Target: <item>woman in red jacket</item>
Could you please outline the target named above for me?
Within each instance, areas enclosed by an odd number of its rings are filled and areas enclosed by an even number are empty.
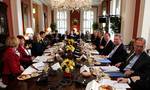
[[[18,35],[17,38],[18,38],[20,43],[19,44],[18,48],[17,49],[19,52],[21,56],[20,63],[21,61],[21,66],[22,64],[24,68],[26,68],[30,65],[32,64],[32,60],[31,51],[30,51],[25,48],[25,39],[22,35]]]
[[[6,41],[6,44],[7,46],[6,50],[3,55],[3,69],[2,76],[2,80],[4,84],[9,84],[11,80],[12,81],[15,80],[18,75],[20,75],[23,70],[23,68],[20,64],[20,54],[17,50],[17,48],[19,44],[19,39],[18,41],[17,37],[8,37]]]

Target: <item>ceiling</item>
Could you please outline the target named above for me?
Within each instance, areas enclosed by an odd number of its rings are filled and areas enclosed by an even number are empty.
[[[34,3],[40,4],[41,2],[47,5],[50,5],[50,0],[33,0]],[[93,5],[98,5],[99,1],[100,0],[92,0]]]

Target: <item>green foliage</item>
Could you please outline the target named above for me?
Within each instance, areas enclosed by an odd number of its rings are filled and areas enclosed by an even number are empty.
[[[93,30],[97,30],[99,27],[98,23],[97,22],[93,22],[92,26]]]
[[[51,26],[52,32],[55,31],[56,31],[57,25],[56,23],[51,23],[50,28]]]
[[[110,25],[111,29],[115,32],[113,33],[120,33],[120,28],[121,22],[119,17],[111,17],[110,21],[111,23],[111,27]]]

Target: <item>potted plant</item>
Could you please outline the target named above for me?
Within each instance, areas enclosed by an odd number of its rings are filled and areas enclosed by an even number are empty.
[[[99,26],[97,22],[93,22],[92,26],[93,30],[98,30]]]
[[[57,24],[53,22],[53,24],[52,22],[50,26],[52,30],[53,31],[51,32],[56,31],[57,25]]]
[[[114,31],[114,33],[120,33],[120,31],[121,21],[119,17],[111,17],[110,20],[111,24],[110,28],[111,26],[112,31]]]

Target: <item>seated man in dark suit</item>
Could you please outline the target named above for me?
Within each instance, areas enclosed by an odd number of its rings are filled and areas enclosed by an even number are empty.
[[[114,47],[114,44],[113,43],[110,39],[110,34],[109,33],[105,33],[104,36],[104,40],[106,41],[105,45],[100,46],[100,49],[102,50],[99,51],[100,55],[107,55],[111,52]]]
[[[109,58],[107,59],[110,59],[112,63],[110,64],[114,65],[119,62],[124,62],[126,59],[128,54],[127,54],[124,44],[122,42],[121,35],[120,34],[116,34],[114,37],[114,42],[115,48],[110,52],[108,56]]]
[[[130,55],[126,62],[123,69],[125,72],[124,74],[128,77],[130,78],[119,78],[118,81],[125,82],[129,82],[131,86],[132,90],[150,90],[150,57],[146,54],[144,50],[146,41],[144,41],[146,40],[142,38],[138,38],[135,40],[134,47],[134,53]]]
[[[64,40],[68,39],[70,37],[69,32],[70,31],[65,31],[65,35],[64,33],[61,37],[61,41]]]
[[[59,31],[55,30],[53,33],[53,41],[52,39],[53,44],[61,41],[61,34],[57,32]]]
[[[120,68],[123,72],[124,70],[124,74],[129,77],[129,76],[136,75],[140,76],[146,74],[144,73],[149,72],[150,68],[150,58],[146,53],[144,50],[146,41],[144,41],[146,40],[142,38],[138,38],[135,40],[134,47],[134,52],[130,55],[126,61],[127,62],[122,63],[121,67]],[[116,64],[116,66],[119,66],[119,64]]]
[[[96,45],[97,32],[98,31],[93,31],[93,34],[91,34],[91,40],[92,44]]]

